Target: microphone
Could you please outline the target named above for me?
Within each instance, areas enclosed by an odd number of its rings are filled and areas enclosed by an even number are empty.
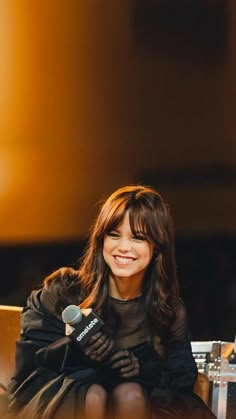
[[[92,310],[91,308],[85,309],[80,309],[79,306],[73,305],[69,305],[63,310],[62,315],[62,319],[66,326],[66,336],[70,337],[74,341],[83,347],[96,332],[100,330],[104,323]]]

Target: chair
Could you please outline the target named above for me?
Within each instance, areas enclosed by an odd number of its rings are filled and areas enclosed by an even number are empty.
[[[210,382],[208,378],[204,373],[198,372],[197,380],[196,381],[194,387],[194,393],[196,394],[208,405],[209,400],[210,386]]]
[[[22,309],[22,307],[14,306],[0,305],[0,326],[1,330],[0,337],[0,385],[6,388],[14,371],[15,363],[15,342],[20,336],[20,320]],[[194,388],[194,391],[207,405],[209,397],[210,383],[208,377],[204,374],[199,372]],[[0,394],[2,391],[0,389]]]
[[[0,305],[0,382],[3,386],[7,387],[7,386],[14,371],[15,361],[15,342],[20,336],[20,318],[22,307],[14,306]]]

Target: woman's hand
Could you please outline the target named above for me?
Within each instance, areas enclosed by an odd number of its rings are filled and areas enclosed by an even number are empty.
[[[98,361],[102,361],[111,354],[113,347],[114,343],[112,339],[109,337],[103,332],[99,331],[94,335],[91,338],[84,347],[84,351],[85,355],[86,355],[93,360]]]
[[[138,375],[140,371],[140,367],[138,359],[134,354],[133,352],[126,350],[121,350],[112,355],[110,358],[112,368],[115,369],[119,370],[120,376],[124,378],[126,378],[133,377]]]

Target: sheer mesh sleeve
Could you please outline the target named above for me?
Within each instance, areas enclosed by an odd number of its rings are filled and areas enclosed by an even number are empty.
[[[180,300],[176,311],[176,319],[171,327],[169,337],[169,343],[176,340],[182,340],[190,337],[189,327],[188,322],[187,314],[185,306],[182,300]]]
[[[173,389],[181,391],[192,391],[198,372],[191,348],[190,337],[187,314],[186,309],[183,302],[180,300],[177,310],[177,314],[176,319],[171,328],[169,339],[167,343],[167,348],[168,356],[166,360],[165,370],[168,386]]]

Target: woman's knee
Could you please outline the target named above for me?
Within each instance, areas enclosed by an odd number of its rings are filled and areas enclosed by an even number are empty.
[[[142,404],[142,406],[145,402],[145,396],[142,388],[139,384],[129,382],[131,383],[124,383],[117,386],[114,390],[112,394],[112,398],[114,402],[127,404],[133,404],[138,405]]]
[[[95,407],[102,407],[106,405],[107,398],[107,394],[105,389],[101,386],[97,384],[94,384],[90,386],[86,394],[85,400],[85,404]]]

